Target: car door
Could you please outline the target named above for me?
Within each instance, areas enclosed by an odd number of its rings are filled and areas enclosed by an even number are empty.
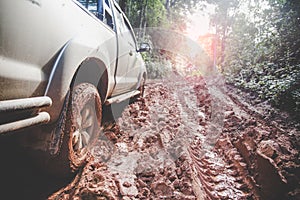
[[[140,73],[141,69],[140,63],[141,57],[137,50],[137,44],[135,36],[129,21],[123,13],[123,16],[126,32],[125,36],[127,41],[127,46],[129,54],[127,69],[126,84],[127,84],[129,88],[131,88],[135,87],[138,81],[138,77]]]
[[[130,91],[135,84],[136,86],[137,80],[137,74],[131,73],[135,65],[137,58],[137,51],[135,38],[131,27],[127,19],[124,15],[120,9],[116,4],[116,26],[118,38],[118,63],[117,74],[123,76],[116,76],[117,82],[118,93],[124,93]]]
[[[118,45],[118,53],[117,64],[116,81],[116,85],[114,89],[113,96],[124,93],[128,91],[128,86],[126,81],[126,77],[128,72],[128,68],[127,68],[130,55],[129,56],[128,46],[128,42],[126,38],[126,33],[124,25],[124,21],[123,19],[121,10],[117,7],[115,7],[115,19]]]

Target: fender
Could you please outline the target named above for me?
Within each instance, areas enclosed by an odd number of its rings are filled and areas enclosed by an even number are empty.
[[[141,86],[142,82],[141,84],[142,76],[146,81],[147,77],[147,73],[145,63],[142,62],[140,66],[140,72],[138,76],[138,82],[135,89],[137,89]],[[141,55],[139,59],[142,59]]]
[[[58,118],[60,114],[69,90],[74,80],[75,76],[81,67],[83,67],[87,60],[93,59],[98,61],[96,63],[103,63],[102,66],[99,66],[99,72],[101,67],[105,67],[104,71],[108,72],[115,69],[110,69],[108,60],[107,56],[102,53],[99,48],[95,49],[85,46],[76,43],[74,39],[67,42],[63,47],[60,52],[53,66],[46,89],[45,95],[51,98],[53,103],[51,107],[47,108],[46,110],[50,115],[51,118],[50,123],[55,122]],[[112,85],[113,80],[109,79],[107,85],[108,88],[107,91],[110,91],[110,85]]]

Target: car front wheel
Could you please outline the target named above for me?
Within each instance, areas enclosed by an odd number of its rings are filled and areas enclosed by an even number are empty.
[[[89,153],[89,150],[99,135],[102,115],[102,109],[101,100],[97,89],[93,85],[86,83],[82,83],[75,87],[71,99],[70,120],[68,140],[69,138],[68,146],[70,163],[73,169],[76,170],[83,165],[87,158]]]
[[[97,88],[93,85],[88,83],[81,83],[76,86],[71,90],[69,100],[69,104],[65,118],[65,127],[63,133],[63,137],[59,154],[57,158],[58,160],[58,165],[54,167],[58,170],[59,174],[69,174],[76,171],[85,164],[88,160],[90,156],[90,150],[93,144],[94,144],[100,133],[100,129],[102,116],[102,108],[101,99],[98,92]]]

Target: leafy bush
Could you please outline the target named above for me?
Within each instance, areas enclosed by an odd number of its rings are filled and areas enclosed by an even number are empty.
[[[300,111],[300,64],[292,68],[283,67],[276,70],[277,65],[268,63],[264,65],[260,64],[255,65],[251,69],[247,68],[242,69],[237,73],[227,74],[227,81],[233,84],[238,87],[250,92],[255,93],[260,99],[269,101],[275,106],[288,111],[292,112],[296,112]]]
[[[224,60],[221,64],[228,81],[238,87],[255,94],[261,99],[270,101],[273,105],[297,115],[300,110],[300,41],[299,35],[300,33],[300,1],[281,1],[275,0],[269,2],[269,7],[265,9],[263,13],[257,13],[256,23],[252,23],[242,14],[236,16],[232,23],[231,30],[226,39],[226,46],[224,54]]]
[[[148,75],[148,78],[153,79],[160,79],[165,77],[169,75],[172,70],[172,65],[169,61],[165,60],[158,60],[152,59],[154,60],[146,60],[146,67]]]

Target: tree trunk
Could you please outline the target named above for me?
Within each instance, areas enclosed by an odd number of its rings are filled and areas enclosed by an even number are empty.
[[[166,0],[165,7],[167,11],[168,12],[169,12],[170,4],[170,0]]]

